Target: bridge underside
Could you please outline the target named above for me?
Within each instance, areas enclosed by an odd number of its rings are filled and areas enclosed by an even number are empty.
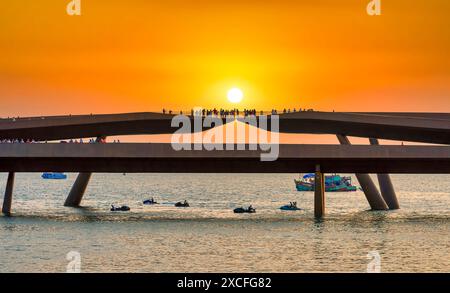
[[[168,173],[292,173],[313,172],[319,164],[323,173],[381,173],[450,174],[450,147],[444,146],[427,146],[327,145],[279,145],[279,159],[269,162],[261,161],[262,151],[249,151],[246,145],[246,151],[175,151],[170,144],[47,144],[0,144],[0,172],[40,172],[44,171],[63,172],[138,173],[149,173],[153,172]]]
[[[369,173],[412,174],[450,174],[449,160],[435,159],[338,159],[309,158],[289,159],[280,159],[276,162],[261,162],[256,159],[241,159],[237,160],[223,159],[213,159],[173,158],[169,159],[157,158],[68,158],[64,159],[52,158],[19,159],[1,158],[0,172],[10,172],[9,170],[16,172],[79,172],[102,173],[301,173],[312,172],[317,164],[321,166],[324,173]],[[370,168],[366,168],[369,163]]]

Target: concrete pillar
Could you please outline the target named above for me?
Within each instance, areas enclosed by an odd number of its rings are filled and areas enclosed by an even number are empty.
[[[13,193],[14,182],[15,174],[14,172],[9,172],[5,192],[2,210],[2,213],[6,216],[11,216],[12,197]]]
[[[386,203],[391,210],[400,209],[400,206],[397,198],[396,193],[394,188],[389,174],[377,174],[380,188],[381,194]],[[379,143],[378,139],[374,138],[369,138],[371,145],[379,145]]]
[[[321,218],[324,216],[325,212],[325,179],[324,174],[321,172],[319,164],[317,167],[316,165],[315,178],[315,184],[314,205],[314,210],[315,218]]]
[[[363,174],[359,173],[355,174],[361,187],[363,190],[367,200],[372,210],[387,210],[388,206],[381,195],[376,186],[368,174]],[[346,136],[342,135],[337,135],[339,142],[343,145],[349,145],[351,144],[349,140]]]
[[[69,207],[79,207],[86,190],[89,182],[92,175],[92,173],[79,173],[79,174],[71,189],[71,190],[64,204],[64,206]],[[99,143],[102,139],[106,139],[106,136],[100,136],[96,138],[96,143]]]
[[[88,184],[90,180],[92,173],[79,173],[79,174],[74,184],[71,189],[69,194],[65,201],[64,206],[69,207],[79,207],[82,199],[86,190]]]

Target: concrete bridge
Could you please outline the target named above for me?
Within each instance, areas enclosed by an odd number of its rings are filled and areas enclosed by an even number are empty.
[[[449,145],[450,141],[450,114],[442,113],[346,113],[300,112],[280,115],[280,132],[291,133],[335,134],[342,145],[281,145],[279,159],[274,162],[260,162],[261,151],[175,151],[166,144],[0,144],[0,171],[9,173],[3,208],[3,214],[10,215],[15,172],[35,172],[48,171],[81,172],[67,198],[65,206],[79,206],[93,172],[148,172],[217,173],[234,172],[267,173],[276,172],[285,173],[316,172],[315,213],[317,217],[323,217],[325,204],[324,185],[324,173],[344,172],[355,173],[372,210],[398,209],[399,204],[388,173],[450,173],[450,146],[380,146],[377,139],[387,139]],[[0,120],[0,139],[34,139],[38,141],[125,135],[173,133],[177,129],[170,126],[173,115],[154,113],[133,113],[127,114],[38,117]],[[347,135],[370,138],[370,145],[350,145]],[[366,173],[378,173],[380,192]],[[235,118],[244,121],[242,117]]]
[[[182,151],[175,151],[170,144],[136,143],[104,144],[69,144],[49,143],[47,144],[0,144],[0,172],[89,172],[112,173],[245,173],[303,173],[315,171],[316,165],[321,165],[322,172],[329,173],[394,173],[403,174],[407,173],[450,174],[450,146],[395,146],[391,145],[379,146],[349,145],[279,145],[279,156],[277,160],[272,162],[261,161],[260,156],[264,152],[260,150],[250,150],[249,144],[245,146],[246,150]]]
[[[279,132],[286,133],[333,134],[339,134],[348,136],[441,144],[450,144],[450,114],[442,113],[351,113],[317,112],[299,112],[287,114],[281,114],[279,121]],[[172,133],[178,129],[171,127],[171,121],[174,115],[155,113],[130,113],[126,114],[90,115],[36,117],[0,120],[0,139],[8,138],[12,139],[19,138],[46,141],[90,137]],[[272,129],[269,118],[268,128]],[[235,118],[242,121],[243,117]]]

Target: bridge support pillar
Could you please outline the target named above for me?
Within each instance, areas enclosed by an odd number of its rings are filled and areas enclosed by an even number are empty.
[[[355,174],[361,187],[363,190],[367,200],[372,210],[387,210],[388,206],[381,195],[376,186],[368,174],[364,174],[358,173],[360,174]],[[347,136],[341,135],[337,135],[339,142],[343,145],[349,145],[351,144]]]
[[[314,212],[315,218],[319,219],[323,217],[325,213],[325,181],[324,174],[321,172],[320,165],[316,165],[315,178],[315,185],[314,206]]]
[[[79,174],[71,189],[69,194],[65,201],[64,206],[69,207],[79,207],[86,190],[90,180],[92,173],[88,172],[90,173],[79,173]],[[100,141],[107,138],[106,137],[106,136],[100,136],[96,138],[96,143],[102,142]]]
[[[64,206],[69,207],[79,207],[82,199],[85,193],[86,189],[91,177],[92,173],[79,173],[79,174],[74,184],[71,189],[69,194],[65,201]]]
[[[389,174],[377,174],[380,188],[381,194],[386,203],[391,210],[400,209],[400,206],[397,198],[396,193],[394,188]],[[370,138],[370,141],[371,145],[379,145],[379,143],[378,139],[374,138]]]
[[[15,174],[14,172],[9,172],[5,192],[2,209],[2,213],[6,216],[11,216],[12,197],[13,193],[14,182]]]

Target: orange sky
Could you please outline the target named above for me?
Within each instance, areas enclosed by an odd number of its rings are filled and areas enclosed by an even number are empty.
[[[196,106],[211,107],[231,107],[226,98],[227,89],[236,86],[243,89],[246,97],[239,108],[250,107],[260,109],[306,107],[321,110],[352,111],[432,111],[450,112],[450,0],[409,1],[405,0],[382,0],[382,16],[371,17],[366,14],[367,0],[309,0],[262,0],[159,0],[82,0],[82,16],[67,16],[65,7],[69,0],[2,1],[0,12],[0,116],[148,111],[160,111],[163,107],[186,110]]]

